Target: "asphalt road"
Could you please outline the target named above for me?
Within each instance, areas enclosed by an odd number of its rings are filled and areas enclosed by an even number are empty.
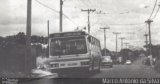
[[[113,68],[102,68],[100,73],[77,73],[79,72],[72,74],[71,74],[67,76],[62,79],[58,79],[58,82],[59,83],[55,83],[53,82],[57,82],[57,79],[56,81],[48,78],[47,79],[43,78],[45,79],[39,79],[35,81],[32,81],[29,83],[30,82],[26,83],[22,83],[24,84],[66,84],[66,82],[70,81],[75,80],[76,77],[76,81],[80,82],[81,83],[83,81],[82,78],[91,78],[89,79],[98,78],[160,78],[160,73],[156,72],[152,67],[144,65],[143,63],[142,65],[142,61],[146,58],[142,57],[132,63],[131,65],[122,64],[120,65],[114,65]],[[70,79],[69,79],[67,78],[72,78]],[[71,79],[73,78],[75,79]],[[72,84],[71,82],[70,84]]]
[[[146,57],[142,57],[132,63],[131,65],[125,65],[127,64],[119,65],[114,65],[113,68],[103,68],[101,71],[101,73],[96,74],[93,76],[91,77],[94,78],[160,78],[160,73],[157,73],[151,66],[147,66],[142,63],[142,62],[145,58]]]
[[[114,65],[113,68],[102,68],[100,73],[79,73],[78,75],[78,72],[73,74],[71,74],[65,77],[68,78],[160,78],[160,73],[156,72],[151,66],[147,66],[142,63],[142,62],[145,58],[146,57],[142,57],[138,59],[131,64],[129,65],[126,64]]]

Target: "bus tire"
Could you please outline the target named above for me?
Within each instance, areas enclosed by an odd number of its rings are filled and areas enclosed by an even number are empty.
[[[96,71],[98,74],[100,71],[101,67],[101,63],[99,61],[98,68]]]
[[[94,66],[93,61],[88,68],[87,72],[88,70],[88,73],[92,74],[95,70],[94,71]]]

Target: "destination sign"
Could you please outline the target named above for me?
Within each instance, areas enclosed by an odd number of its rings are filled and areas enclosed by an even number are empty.
[[[49,36],[53,38],[56,37],[63,37],[76,36],[85,35],[87,33],[83,32],[66,32],[64,33],[58,33],[52,34]]]

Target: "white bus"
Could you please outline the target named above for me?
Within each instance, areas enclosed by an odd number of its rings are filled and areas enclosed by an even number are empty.
[[[68,70],[71,71],[81,70],[90,71],[100,71],[101,59],[102,56],[101,53],[100,41],[94,37],[90,35],[83,31],[78,31],[74,32],[69,32],[55,33],[50,35],[50,56],[48,61],[49,65],[47,68],[53,72],[60,73],[64,73],[68,71]]]

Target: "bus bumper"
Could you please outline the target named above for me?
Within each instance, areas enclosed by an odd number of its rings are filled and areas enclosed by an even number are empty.
[[[53,73],[63,74],[67,74],[80,73],[80,72],[84,73],[89,71],[89,66],[84,66],[86,67],[77,67],[65,68],[51,69],[49,70]]]

